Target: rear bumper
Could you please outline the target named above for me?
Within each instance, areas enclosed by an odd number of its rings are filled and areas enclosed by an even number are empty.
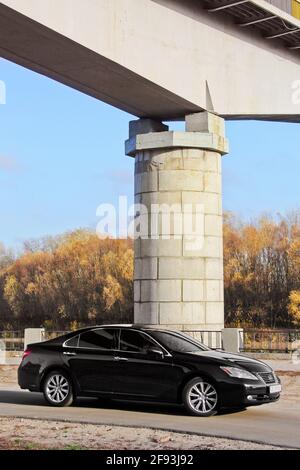
[[[22,366],[22,363],[18,370],[18,383],[21,389],[25,390],[29,390],[33,392],[40,392],[39,374],[35,373],[35,371],[30,367]]]

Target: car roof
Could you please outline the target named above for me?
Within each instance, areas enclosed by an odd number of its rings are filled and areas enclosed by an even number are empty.
[[[104,324],[100,325],[97,325],[89,326],[79,329],[75,331],[69,332],[69,334],[73,333],[74,334],[87,331],[92,330],[99,328],[117,328],[132,329],[144,331],[162,331],[166,332],[181,333],[178,331],[176,331],[159,328],[159,326],[155,327],[156,326],[150,326],[142,324]]]

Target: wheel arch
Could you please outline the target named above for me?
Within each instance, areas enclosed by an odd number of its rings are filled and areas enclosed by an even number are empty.
[[[44,384],[46,378],[51,372],[55,371],[62,372],[66,374],[70,380],[72,384],[74,394],[77,395],[78,391],[78,386],[74,377],[71,372],[68,368],[61,364],[56,364],[58,365],[50,365],[44,369],[40,380],[40,390],[42,393]]]

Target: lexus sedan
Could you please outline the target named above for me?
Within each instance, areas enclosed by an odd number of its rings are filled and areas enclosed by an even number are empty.
[[[221,350],[213,351],[196,340],[182,333],[137,325],[111,325],[85,328],[45,342],[29,345],[24,354],[18,373],[18,381],[21,388],[43,393],[46,400],[50,405],[58,407],[69,406],[79,396],[125,399],[183,404],[189,414],[206,417],[215,414],[220,408],[253,406],[273,402],[279,399],[281,390],[280,380],[269,366],[257,360],[238,354],[232,354]]]

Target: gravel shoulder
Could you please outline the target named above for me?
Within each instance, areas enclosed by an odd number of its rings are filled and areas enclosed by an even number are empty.
[[[0,450],[279,450],[279,447],[235,440],[162,431],[155,431],[150,429],[70,423],[11,418],[0,418]]]
[[[16,387],[17,385],[17,371],[18,367],[14,365],[8,366],[10,365],[0,365],[0,387],[11,386]]]

